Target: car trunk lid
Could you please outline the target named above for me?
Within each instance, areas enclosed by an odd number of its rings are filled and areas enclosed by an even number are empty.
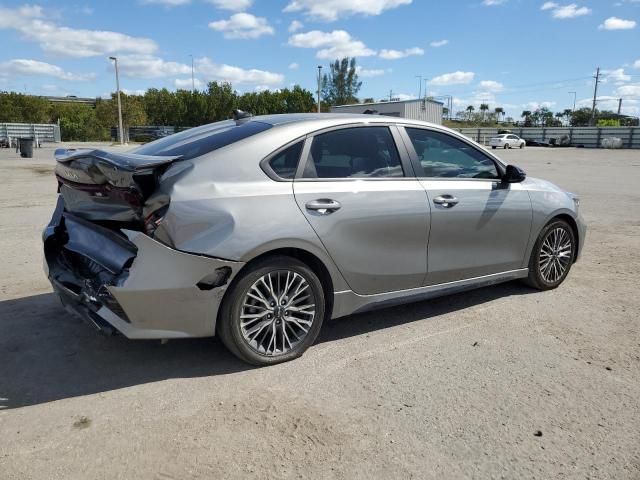
[[[143,224],[143,210],[146,200],[151,196],[158,186],[160,178],[168,166],[181,156],[153,156],[122,152],[111,152],[90,149],[76,150],[58,149],[55,153],[56,163],[55,174],[59,184],[59,191],[64,200],[65,210],[89,221],[110,221],[129,224],[134,223]]]

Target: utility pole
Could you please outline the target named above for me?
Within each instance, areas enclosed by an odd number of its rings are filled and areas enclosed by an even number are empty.
[[[321,111],[321,101],[320,97],[321,93],[321,74],[322,66],[318,65],[318,80],[317,101],[317,110],[319,114]]]
[[[621,115],[621,111],[622,101],[624,99],[620,98],[618,102],[618,107],[617,114],[620,115]]]
[[[393,97],[393,93],[391,89],[389,95],[389,101],[391,102]]]
[[[422,98],[422,81],[423,77],[422,75],[418,75],[415,77],[419,79],[419,93],[418,97],[419,99]]]
[[[596,126],[596,111],[597,93],[599,82],[600,73],[600,69],[598,66],[595,78],[595,82],[594,93],[592,109],[591,120],[592,126]]]
[[[192,53],[191,55],[190,53],[191,61],[192,87],[192,94],[195,90],[195,86],[194,69],[194,61]]]
[[[114,61],[115,65],[116,82],[117,90],[118,113],[119,129],[120,144],[124,146],[124,136],[122,116],[121,99],[120,93],[119,76],[118,64],[117,57],[109,57],[109,59]]]
[[[573,108],[572,112],[576,112],[575,111],[576,104],[577,92],[573,91],[572,92],[568,92],[569,94],[573,94],[574,98],[573,103]]]

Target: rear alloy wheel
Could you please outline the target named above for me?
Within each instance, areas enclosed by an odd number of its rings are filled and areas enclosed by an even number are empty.
[[[507,143],[504,145],[504,149],[510,149],[510,145],[511,144]]]
[[[232,353],[247,362],[256,365],[270,365],[290,360],[299,357],[315,340],[320,330],[325,313],[323,288],[318,278],[307,265],[293,258],[280,256],[269,258],[253,266],[236,282],[224,303],[219,321],[218,332],[222,340]]]
[[[542,290],[547,290],[556,288],[565,280],[571,268],[575,254],[576,244],[574,232],[568,223],[563,220],[555,220],[546,226],[540,234],[532,252],[529,264],[529,275],[525,282],[532,287]]]

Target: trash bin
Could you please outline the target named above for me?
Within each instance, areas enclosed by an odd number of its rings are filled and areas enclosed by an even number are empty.
[[[34,139],[30,138],[19,138],[19,145],[21,157],[26,158],[33,158]]]

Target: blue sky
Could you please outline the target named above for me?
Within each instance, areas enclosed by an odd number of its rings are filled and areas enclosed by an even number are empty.
[[[333,57],[357,56],[363,87],[359,96],[380,99],[393,92],[394,97],[407,98],[419,95],[419,74],[424,78],[420,89],[434,96],[451,95],[454,99],[454,112],[485,101],[492,107],[503,106],[508,114],[518,118],[521,111],[543,105],[557,111],[572,107],[575,90],[578,106],[590,105],[596,66],[604,71],[599,97],[599,108],[617,109],[617,98],[623,98],[623,113],[639,115],[640,107],[640,0],[583,0],[569,1],[505,0],[139,0],[99,2],[76,0],[45,0],[30,4],[0,1],[0,89],[48,95],[106,96],[116,87],[109,55],[119,56],[122,89],[129,92],[140,92],[150,87],[191,88],[191,54],[194,60],[197,86],[212,80],[229,80],[239,92],[286,87],[297,84],[314,91],[318,64],[326,68]]]

